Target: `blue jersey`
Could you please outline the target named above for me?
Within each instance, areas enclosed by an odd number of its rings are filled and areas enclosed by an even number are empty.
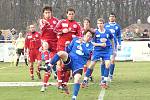
[[[90,56],[90,54],[93,48],[93,46],[91,42],[85,43],[87,42],[79,43],[79,38],[74,38],[70,44],[66,47],[66,51],[68,52],[71,59],[71,66],[70,64],[72,71],[73,69],[73,72],[79,69],[83,69],[83,67],[87,62]]]
[[[107,39],[105,43],[106,43],[106,47],[96,46],[94,47],[94,51],[98,51],[99,53],[99,51],[103,53],[108,53],[109,49],[110,48],[112,44],[110,40],[113,39],[113,36],[109,30],[104,30],[104,32],[99,32],[98,29],[95,31],[95,35],[92,41],[92,42],[97,43],[102,43],[104,42],[100,40],[104,38]]]
[[[104,27],[105,27],[106,30],[111,30],[109,31],[113,34],[114,38],[114,42],[115,48],[117,47],[117,43],[119,43],[120,46],[121,44],[121,29],[120,25],[114,22],[115,23],[106,23]]]

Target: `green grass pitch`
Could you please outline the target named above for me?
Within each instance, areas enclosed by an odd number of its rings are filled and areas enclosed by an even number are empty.
[[[150,100],[150,62],[117,62],[116,65],[115,73],[113,82],[110,84],[109,88],[105,91],[104,100]],[[40,86],[28,87],[0,87],[0,100],[71,100],[72,90],[72,86],[74,85],[69,85],[70,93],[71,94],[67,95],[63,93],[54,86],[49,86],[47,90],[43,93],[40,92]],[[29,67],[25,66],[24,63],[20,63],[18,68],[12,65],[14,64],[0,62],[0,82],[31,82],[29,75]],[[98,97],[100,93],[101,89],[99,86],[100,74],[99,63],[98,63],[95,68],[93,73],[94,81],[95,82],[90,83],[88,88],[80,89],[79,94],[77,98],[77,100],[98,100]],[[42,80],[38,80],[37,76],[35,74],[35,80],[32,82],[39,82]],[[52,76],[49,82],[53,81],[54,83],[55,81]]]

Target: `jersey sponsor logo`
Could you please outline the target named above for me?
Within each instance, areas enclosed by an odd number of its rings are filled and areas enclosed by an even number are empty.
[[[77,28],[77,25],[75,24],[74,23],[73,28]]]
[[[76,53],[79,55],[84,55],[83,50],[80,44],[79,46],[78,44],[77,49],[79,50],[76,50]]]
[[[86,43],[86,47],[89,47],[89,43]]]
[[[28,36],[28,39],[32,38],[32,36]]]
[[[115,32],[115,30],[114,29],[110,29],[109,28],[110,32],[114,34]]]
[[[96,37],[100,37],[100,35],[96,35]]]
[[[68,27],[68,24],[66,23],[62,23],[62,27]]]

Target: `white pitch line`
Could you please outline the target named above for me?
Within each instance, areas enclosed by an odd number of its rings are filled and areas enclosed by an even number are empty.
[[[104,100],[105,90],[106,89],[102,88],[99,95],[98,100]]]
[[[0,70],[3,69],[7,68],[9,67],[1,67]]]

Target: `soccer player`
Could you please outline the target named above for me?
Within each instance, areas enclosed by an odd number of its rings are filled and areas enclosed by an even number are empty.
[[[74,20],[75,14],[75,10],[72,8],[68,8],[66,13],[67,17],[67,18],[60,21],[58,23],[55,28],[55,31],[59,34],[58,38],[59,37],[57,44],[57,50],[60,51],[64,51],[65,49],[65,45],[71,42],[73,38],[73,37],[80,36],[81,34],[81,29],[79,24]],[[70,76],[70,75],[69,72],[70,74],[69,70],[68,73],[65,73],[66,78],[63,80],[62,79],[63,68],[60,66],[63,66],[61,61],[58,61],[57,64],[57,72],[58,84],[61,89],[62,85],[62,82],[64,81],[65,84],[68,80]]]
[[[28,32],[25,40],[25,53],[26,51],[29,55],[29,59],[30,65],[29,64],[30,68],[30,72],[31,80],[34,80],[34,69],[33,65],[36,59],[38,59],[38,56],[40,52],[39,51],[40,46],[41,48],[41,43],[40,34],[39,33],[35,31],[35,25],[30,25],[29,27],[29,31],[31,32]],[[39,79],[41,79],[40,72],[40,68],[38,67],[37,72],[36,70]],[[38,65],[39,67],[41,62],[38,62]]]
[[[23,35],[20,31],[19,36],[15,42],[15,45],[17,57],[16,66],[18,66],[20,56],[22,55],[20,54],[24,55],[24,58],[26,66],[28,66],[27,59],[27,55],[24,54],[25,38],[24,39]]]
[[[110,30],[111,34],[112,33],[114,37],[114,51],[112,48],[110,54],[112,55],[111,60],[110,70],[109,74],[110,82],[112,80],[115,66],[115,59],[117,51],[117,49],[120,50],[121,48],[121,29],[120,25],[116,23],[116,15],[114,13],[110,13],[109,18],[109,22],[105,24],[104,28],[105,26],[105,29]],[[100,70],[103,70],[105,65],[104,66],[104,62],[101,66],[102,69]]]
[[[86,72],[84,79],[82,83],[82,85],[83,89],[86,85],[87,87],[88,79],[92,70],[99,59],[102,58],[102,60],[104,60],[106,66],[104,72],[104,79],[101,80],[100,84],[102,87],[103,88],[107,88],[107,81],[109,72],[110,58],[110,54],[109,54],[112,42],[111,44],[112,41],[113,43],[113,36],[110,32],[110,31],[105,29],[104,26],[104,20],[101,18],[97,20],[97,25],[98,29],[96,30],[95,35],[92,42],[94,46],[94,48],[92,56],[91,62]]]
[[[83,19],[83,26],[81,30],[82,30],[82,34],[87,30],[92,30],[90,31],[94,32],[96,31],[92,28],[91,27],[90,23],[91,23],[89,18],[85,17],[87,18]],[[84,65],[84,67],[83,72],[86,73],[87,68],[89,65],[91,60],[90,59],[92,58],[90,58],[87,63],[88,64]],[[92,81],[93,81],[92,75],[91,76],[90,74],[89,80]],[[91,74],[92,74],[93,70],[92,69]],[[91,54],[92,56],[92,51]]]
[[[58,37],[57,39],[57,34],[54,30],[55,27],[58,22],[58,19],[53,16],[53,11],[52,7],[48,6],[45,6],[43,9],[42,14],[43,12],[43,17],[44,18],[40,19],[40,23],[38,24],[40,24],[41,36],[41,41],[44,41],[48,43],[48,48],[50,52],[49,59],[50,59],[55,55],[53,54],[57,53],[57,43]],[[46,76],[49,76],[49,73],[45,72],[44,79],[47,79],[44,81],[48,81],[49,78]]]
[[[83,65],[85,65],[86,64],[88,59],[89,59],[91,50],[93,50],[89,47],[93,47],[92,43],[90,41],[92,37],[93,33],[89,30],[88,29],[85,33],[84,37],[82,38],[77,38],[77,37],[73,39],[71,43],[66,47],[66,52],[64,51],[59,51],[53,58],[50,63],[50,67],[49,65],[48,70],[50,70],[56,62],[60,60],[60,58],[63,62],[65,66],[65,68],[71,69],[73,73],[74,78],[74,82],[73,93],[72,100],[76,100],[76,98],[78,94],[80,87],[80,81],[83,70]]]

